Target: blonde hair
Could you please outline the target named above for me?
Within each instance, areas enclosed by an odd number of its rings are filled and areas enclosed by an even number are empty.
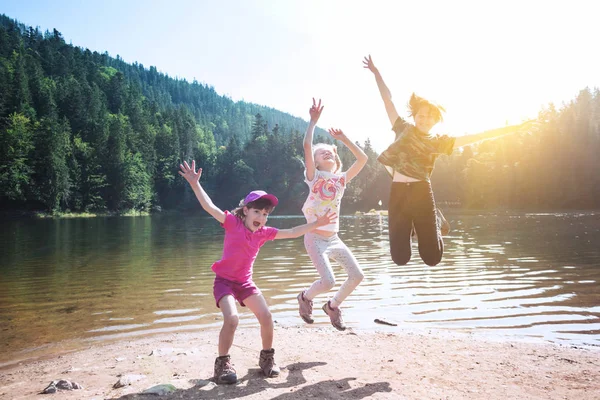
[[[337,146],[336,146],[332,144],[322,143],[318,143],[313,146],[313,159],[317,150],[328,148],[326,149],[331,149],[333,153],[335,158],[336,166],[335,170],[333,172],[334,174],[339,172],[342,168],[342,162],[338,154],[337,150]],[[318,166],[316,166],[317,168],[318,170]]]

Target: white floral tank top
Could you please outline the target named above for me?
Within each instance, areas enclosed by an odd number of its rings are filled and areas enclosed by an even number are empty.
[[[334,223],[320,227],[317,229],[333,232],[339,232],[340,205],[346,185],[346,173],[336,174],[315,169],[315,173],[312,181],[307,180],[305,170],[305,181],[309,187],[309,193],[302,210],[308,223],[316,221],[317,217],[323,215],[329,210],[336,213],[338,217]]]

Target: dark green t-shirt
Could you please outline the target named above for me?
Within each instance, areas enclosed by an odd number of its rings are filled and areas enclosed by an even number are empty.
[[[384,165],[390,167],[404,175],[417,179],[425,181],[429,181],[436,160],[439,155],[444,154],[451,155],[456,138],[445,135],[435,135],[425,134],[420,131],[413,125],[409,123],[399,116],[392,129],[396,134],[396,139],[377,159]]]

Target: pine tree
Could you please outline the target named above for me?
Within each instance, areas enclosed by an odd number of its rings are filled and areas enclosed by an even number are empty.
[[[34,127],[29,119],[21,114],[13,113],[8,120],[8,126],[4,131],[0,130],[0,183],[1,191],[0,200],[25,201],[27,189],[31,182],[32,168],[31,152],[34,148],[33,143],[33,133]]]

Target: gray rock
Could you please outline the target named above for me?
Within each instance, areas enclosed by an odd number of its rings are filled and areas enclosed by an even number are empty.
[[[142,392],[144,394],[153,394],[161,396],[170,393],[171,393],[178,389],[174,385],[170,384],[162,384],[160,385],[154,386]]]
[[[147,377],[144,375],[129,374],[131,375],[125,375],[120,377],[119,381],[116,382],[113,386],[113,388],[119,388],[130,385],[133,383],[143,379]]]
[[[73,386],[72,383],[66,380],[60,380],[54,385],[58,388],[56,389],[65,390],[73,390]]]
[[[189,381],[195,386],[199,388],[203,387],[212,383],[214,383],[210,380],[197,379],[193,379]]]
[[[199,387],[199,390],[208,391],[212,390],[213,388],[217,387],[217,384],[215,382],[209,381],[208,382],[208,383]]]
[[[44,394],[55,393],[60,390],[65,390],[84,389],[81,385],[76,382],[72,382],[67,380],[54,380],[41,392]]]
[[[57,391],[57,387],[52,384],[49,385],[49,386],[45,388],[42,392],[43,394],[47,394],[56,393]]]

